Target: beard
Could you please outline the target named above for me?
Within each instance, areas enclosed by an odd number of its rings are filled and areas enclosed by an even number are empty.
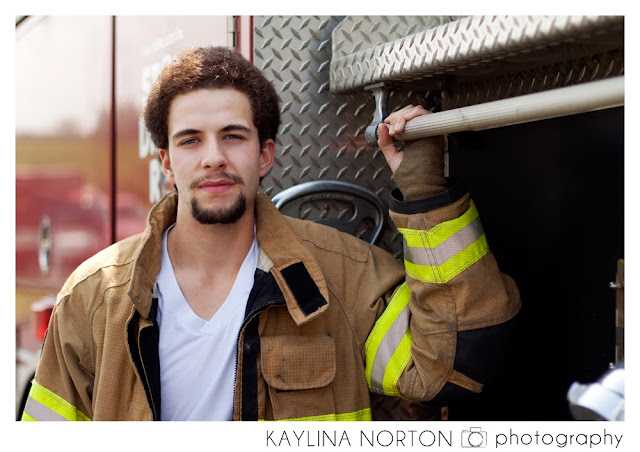
[[[224,208],[216,209],[206,209],[201,207],[195,198],[191,198],[191,206],[192,216],[199,222],[206,225],[215,224],[231,224],[237,222],[244,214],[246,210],[246,197],[241,193],[232,205]]]
[[[191,209],[193,218],[202,224],[208,225],[213,224],[231,224],[237,222],[244,214],[246,210],[246,196],[241,192],[232,205],[218,209],[210,209],[202,208],[194,196],[191,200]],[[240,176],[223,172],[220,177],[240,185],[244,185],[244,181]],[[195,189],[202,182],[207,180],[210,176],[202,176],[191,183],[190,188]]]

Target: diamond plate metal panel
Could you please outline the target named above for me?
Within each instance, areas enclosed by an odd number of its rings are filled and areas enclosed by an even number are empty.
[[[624,74],[624,49],[620,48],[612,51],[525,70],[487,79],[472,81],[459,80],[455,79],[442,90],[442,109],[447,110],[529,94],[572,85],[603,79]]]
[[[329,90],[329,70],[332,50],[331,41],[332,32],[343,18],[339,17],[313,16],[255,16],[254,21],[254,63],[274,84],[281,98],[282,124],[277,143],[276,161],[271,173],[262,180],[262,191],[272,196],[287,188],[304,182],[318,180],[340,180],[357,184],[376,193],[387,207],[390,191],[396,186],[391,180],[391,174],[380,151],[366,143],[363,132],[373,117],[374,105],[373,97],[370,93],[336,94]],[[439,411],[416,406],[400,399],[378,396],[372,396],[373,419],[439,419]],[[402,251],[401,237],[388,217],[379,246],[400,258]],[[429,93],[415,94],[409,90],[390,95],[389,110],[410,103],[427,105],[430,101]]]
[[[522,55],[540,65],[577,57],[598,48],[601,52],[621,45],[625,18],[618,16],[472,16],[451,22],[341,57],[336,55],[331,63],[331,90],[335,92],[348,92],[381,82],[395,83],[435,77],[434,84],[445,74],[477,74],[487,70],[496,71],[496,61],[515,58]],[[506,71],[502,65],[497,65],[499,71]]]
[[[281,97],[283,123],[277,145],[276,165],[262,183],[263,191],[272,196],[291,186],[313,180],[341,180],[355,183],[378,194],[385,204],[394,185],[380,151],[365,142],[364,131],[373,117],[374,104],[372,95],[360,89],[382,80],[393,89],[389,98],[389,111],[408,103],[433,105],[436,101],[428,89],[443,90],[442,108],[449,109],[606,77],[624,73],[623,18],[602,16],[524,17],[435,18],[304,16],[259,16],[254,18],[254,62],[274,83]],[[410,404],[403,400],[371,395],[374,420],[441,419],[440,411]],[[388,219],[380,246],[401,257],[401,238]],[[431,65],[426,72],[422,66],[426,60]],[[418,46],[432,46],[425,50]]]
[[[304,182],[318,180],[341,180],[355,183],[376,193],[387,206],[390,191],[396,186],[391,180],[391,174],[379,149],[366,143],[364,131],[373,118],[374,105],[373,96],[369,93],[336,94],[329,90],[332,32],[342,19],[341,17],[307,16],[255,16],[254,21],[254,63],[274,84],[281,99],[282,124],[277,142],[276,162],[270,174],[262,180],[262,190],[271,197],[287,188]],[[399,257],[402,251],[401,237],[387,219],[379,246]],[[414,94],[410,90],[391,94],[389,101],[390,110],[408,103],[428,103],[429,93]]]
[[[423,30],[429,29],[461,18],[464,16],[346,16],[333,31],[333,59],[344,57],[370,47],[385,43],[411,35]]]

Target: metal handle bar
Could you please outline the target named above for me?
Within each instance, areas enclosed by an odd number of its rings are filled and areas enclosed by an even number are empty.
[[[620,106],[624,105],[624,75],[611,78],[542,92],[455,109],[417,117],[407,122],[404,131],[393,138],[403,141],[463,131],[476,131],[575,114]]]

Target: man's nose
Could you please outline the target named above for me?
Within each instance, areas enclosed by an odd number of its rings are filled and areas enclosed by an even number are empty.
[[[213,168],[218,168],[226,166],[227,160],[226,155],[223,148],[220,143],[216,140],[211,140],[207,141],[207,142],[204,148],[204,153],[202,157],[201,165],[204,167]]]

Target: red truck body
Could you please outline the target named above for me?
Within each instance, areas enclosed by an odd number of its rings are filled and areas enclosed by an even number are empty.
[[[158,155],[139,119],[141,107],[151,85],[161,68],[183,48],[196,45],[233,45],[250,59],[251,51],[249,39],[241,40],[238,30],[250,26],[251,18],[226,16],[192,17],[185,16],[127,17],[94,16],[82,17],[25,17],[16,28],[16,281],[17,409],[35,371],[43,334],[55,296],[71,272],[84,260],[114,242],[144,230],[147,209],[165,192]]]

